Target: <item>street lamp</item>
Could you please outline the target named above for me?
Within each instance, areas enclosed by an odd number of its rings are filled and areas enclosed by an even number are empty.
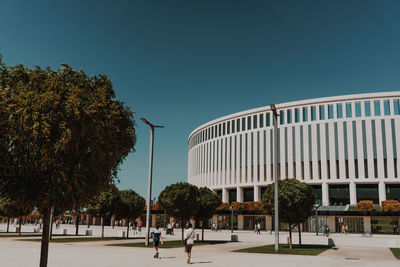
[[[316,235],[318,236],[319,225],[318,216],[318,212],[317,212],[320,205],[321,204],[316,204],[314,205],[315,209],[315,221]]]
[[[154,133],[154,128],[164,128],[164,126],[157,126],[150,123],[150,122],[143,118],[140,119],[145,123],[150,126],[150,148],[149,163],[149,167],[148,188],[147,206],[146,215],[146,236],[145,243],[146,247],[149,243],[150,229],[150,216],[151,200],[152,182],[152,178],[153,158],[153,153]]]
[[[229,208],[231,211],[231,233],[233,233],[233,226],[234,212],[234,208],[232,204]]]
[[[274,211],[275,225],[275,251],[278,252],[279,250],[279,218],[278,213],[279,215],[278,196],[278,141],[277,143],[278,137],[278,129],[277,127],[278,121],[277,119],[279,115],[277,112],[276,105],[272,104],[271,103],[270,108],[273,113],[274,121],[273,119],[274,127],[274,180],[274,207],[275,213]]]

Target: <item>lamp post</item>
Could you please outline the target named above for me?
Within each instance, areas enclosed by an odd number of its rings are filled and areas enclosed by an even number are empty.
[[[321,205],[319,204],[315,204],[315,221],[316,235],[318,236],[319,225],[318,216],[318,211],[317,213],[318,207]]]
[[[150,126],[150,146],[149,163],[149,167],[148,188],[147,206],[146,215],[146,236],[145,243],[146,247],[149,243],[150,229],[150,214],[151,204],[152,178],[153,158],[153,153],[154,133],[154,128],[164,128],[164,126],[157,126],[150,123],[150,122],[143,118],[140,119],[145,123]]]
[[[274,207],[275,235],[275,251],[278,252],[279,250],[279,216],[278,195],[278,140],[277,142],[278,136],[278,128],[277,126],[279,113],[278,115],[276,107],[273,103],[272,105],[271,103],[270,108],[273,113],[274,121],[273,119],[274,127],[274,180]]]
[[[229,209],[231,210],[231,233],[233,233],[233,225],[234,213],[234,209],[232,204]]]

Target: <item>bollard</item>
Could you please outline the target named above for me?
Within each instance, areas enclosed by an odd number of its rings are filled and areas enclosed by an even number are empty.
[[[231,235],[231,242],[238,242],[238,235]]]
[[[126,231],[120,231],[120,237],[125,238],[126,236]]]
[[[92,235],[92,230],[86,230],[85,233],[86,236],[92,236],[93,234]]]

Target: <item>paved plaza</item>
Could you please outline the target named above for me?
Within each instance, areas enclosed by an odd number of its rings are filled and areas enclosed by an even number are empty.
[[[234,231],[239,237],[240,242],[215,245],[197,246],[193,248],[192,264],[200,266],[242,267],[261,266],[383,266],[400,266],[400,261],[393,256],[388,247],[400,247],[400,236],[378,235],[369,238],[363,237],[359,234],[330,234],[336,245],[336,249],[330,249],[317,256],[282,255],[237,253],[231,251],[237,249],[274,243],[274,235],[267,232],[257,235],[251,231]],[[161,259],[153,259],[153,249],[142,248],[106,246],[106,244],[129,242],[143,242],[143,240],[129,240],[125,241],[118,240],[112,241],[77,242],[71,243],[49,243],[49,266],[68,266],[81,267],[94,266],[98,267],[115,266],[136,266],[140,267],[153,266],[187,266],[183,248],[160,249]],[[15,266],[19,267],[32,266],[39,266],[40,242],[18,241],[16,237],[2,238],[0,240],[0,248],[1,266]],[[327,244],[327,238],[321,235],[317,236],[313,233],[302,233],[303,244]],[[207,240],[230,240],[231,233],[226,230],[219,232],[214,232],[207,230],[205,236]],[[113,229],[106,227],[105,236],[118,236],[126,227],[117,227]],[[176,229],[174,236],[167,235],[166,240],[180,239],[180,229]],[[60,229],[67,229],[68,234],[74,233],[75,228],[71,225],[62,225]],[[91,226],[94,236],[99,236],[101,227],[97,226]],[[279,242],[283,243],[287,241],[288,233],[282,231]],[[23,231],[33,231],[33,226],[23,226]],[[80,234],[85,234],[86,226],[80,226]],[[0,224],[0,229],[2,233],[6,228],[5,224]],[[294,232],[294,243],[298,242],[298,234]],[[196,231],[201,234],[201,229]],[[10,230],[15,229],[11,225]],[[144,230],[141,235],[134,236],[143,236]]]

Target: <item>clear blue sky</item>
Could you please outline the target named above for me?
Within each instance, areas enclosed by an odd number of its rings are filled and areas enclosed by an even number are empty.
[[[119,174],[120,188],[132,188],[146,197],[148,167],[149,129],[138,119],[144,117],[153,123],[167,126],[156,132],[153,185],[155,196],[168,184],[187,180],[187,138],[190,132],[199,125],[224,115],[270,104],[310,98],[345,94],[400,90],[400,1],[320,1],[287,1],[181,0],[101,1],[97,0],[37,1],[2,0],[0,4],[0,50],[6,63],[12,65],[19,64],[58,67],[60,63],[67,62],[77,68],[83,68],[87,74],[106,73],[112,79],[117,96],[134,110],[137,124],[137,138],[136,152],[131,154],[124,163]]]

